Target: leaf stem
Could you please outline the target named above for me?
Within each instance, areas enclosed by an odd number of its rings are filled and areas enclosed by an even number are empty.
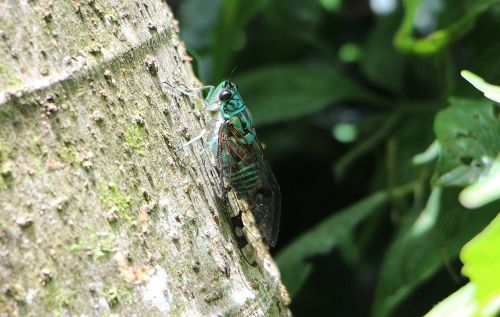
[[[380,142],[386,138],[400,120],[402,115],[398,112],[392,114],[383,126],[375,133],[367,139],[350,151],[343,156],[335,163],[334,170],[335,175],[337,179],[341,180],[344,176],[347,169],[354,161],[376,146]]]
[[[420,0],[404,0],[403,5],[405,13],[403,20],[394,38],[394,44],[397,49],[403,52],[419,55],[432,55],[441,51],[459,37],[472,28],[478,16],[490,7],[500,2],[497,0],[492,0],[480,6],[475,6],[473,10],[469,10],[463,17],[447,27],[433,32],[424,38],[420,39],[413,38],[413,22],[417,13],[420,4]]]

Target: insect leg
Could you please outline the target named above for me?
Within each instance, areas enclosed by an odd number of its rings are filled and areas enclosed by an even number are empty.
[[[193,88],[189,88],[185,85],[181,84],[178,85],[182,85],[187,88],[185,89],[178,87],[180,86],[175,86],[165,81],[160,82],[163,84],[165,84],[176,90],[182,94],[191,97],[195,97],[197,93],[198,93],[206,89],[212,89],[215,87],[211,85]]]
[[[194,143],[202,139],[207,132],[206,128],[205,130],[204,128],[201,133],[192,139],[185,143],[181,145],[178,149],[178,151],[182,151],[185,148],[192,145]]]
[[[211,85],[206,85],[208,86],[197,87],[190,90],[192,91],[188,91],[178,88],[179,92],[180,92],[185,95],[192,97],[196,96],[196,94],[206,89],[211,89],[211,90],[215,87]]]

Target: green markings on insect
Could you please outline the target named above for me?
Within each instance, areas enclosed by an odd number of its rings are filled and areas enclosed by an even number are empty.
[[[252,213],[257,227],[267,245],[273,246],[277,243],[281,210],[281,197],[279,185],[270,167],[265,158],[262,147],[257,137],[252,116],[239,93],[236,85],[229,81],[223,81],[216,87],[211,89],[205,101],[205,109],[216,113],[215,118],[211,121],[209,129],[203,131],[200,135],[183,145],[183,147],[190,145],[196,140],[204,138],[210,151],[216,158],[218,170],[221,176],[222,189],[226,181],[234,192],[238,199],[244,200]],[[231,223],[237,226],[234,232],[242,232],[243,222],[239,219],[231,219]],[[234,218],[241,217],[241,211]]]

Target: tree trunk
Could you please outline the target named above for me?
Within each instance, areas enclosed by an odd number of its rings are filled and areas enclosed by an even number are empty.
[[[286,292],[281,285],[277,269],[261,242],[254,243],[256,264],[251,266],[236,245],[229,224],[227,205],[216,195],[217,177],[212,163],[198,148],[179,153],[176,148],[205,127],[206,114],[200,109],[201,99],[184,95],[179,92],[200,85],[191,71],[190,59],[177,35],[177,24],[166,4],[158,0],[83,0],[79,1],[57,0],[4,0],[0,7],[0,316],[103,316],[115,314],[123,316],[201,316],[220,315],[269,316],[288,315]]]

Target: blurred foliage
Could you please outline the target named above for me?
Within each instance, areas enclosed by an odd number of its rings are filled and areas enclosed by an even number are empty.
[[[461,289],[450,296],[430,311],[427,317],[450,316],[461,316],[465,317],[482,316],[497,316],[500,306],[500,275],[497,273],[500,266],[500,252],[490,252],[497,249],[500,244],[500,215],[497,215],[490,225],[477,236],[465,245],[462,250],[460,256],[464,264],[462,271],[464,275],[468,276],[471,282]]]
[[[494,0],[262,0],[170,0],[180,23],[181,35],[194,59],[195,70],[206,84],[216,84],[227,77],[238,83],[242,95],[254,115],[259,134],[282,187],[283,213],[279,246],[275,257],[292,297],[292,310],[296,316],[414,316],[426,314],[433,316],[489,316],[498,313],[499,307],[493,305],[500,291],[498,252],[498,219],[484,230],[500,210],[500,109],[499,105],[500,61],[500,0]],[[461,274],[460,249],[465,265]],[[451,294],[448,298],[430,311],[433,306]]]
[[[500,152],[500,130],[498,106],[485,100],[462,99],[450,98],[450,107],[437,113],[434,126],[438,141],[441,146],[441,151],[435,172],[435,185],[440,186],[467,185],[475,182],[490,169],[496,157]]]
[[[238,85],[241,86],[240,91],[245,97],[247,103],[255,105],[252,109],[252,114],[258,126],[298,118],[313,112],[316,112],[338,101],[354,96],[356,101],[377,103],[377,97],[364,90],[356,83],[343,76],[340,72],[331,69],[302,65],[292,65],[290,66],[276,66],[264,68],[257,71],[248,72],[237,77]],[[262,87],[266,87],[265,91]]]
[[[389,192],[385,191],[376,193],[352,206],[346,209],[336,213],[324,220],[316,227],[301,235],[300,238],[289,244],[285,249],[281,251],[277,260],[282,270],[283,280],[292,296],[297,293],[313,267],[312,263],[308,263],[308,258],[314,255],[323,254],[328,252],[336,246],[347,243],[349,248],[354,246],[349,245],[350,239],[352,239],[353,228],[377,210],[389,200]],[[411,186],[406,186],[406,188],[399,191],[403,194],[407,194]],[[349,249],[349,253],[353,254],[358,251],[353,249]]]

